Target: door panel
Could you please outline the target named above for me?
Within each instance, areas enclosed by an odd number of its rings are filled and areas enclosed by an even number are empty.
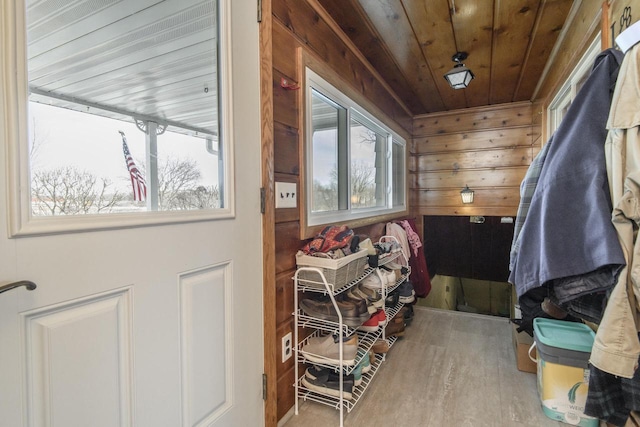
[[[232,377],[232,363],[233,359],[230,333],[233,321],[231,317],[232,267],[229,262],[206,269],[182,275],[179,280],[179,286],[181,293],[181,338],[182,370],[181,375],[184,425],[194,425],[203,419],[215,419],[232,405],[233,401],[230,388]]]
[[[120,290],[21,313],[23,348],[26,361],[23,374],[27,387],[28,402],[27,415],[30,424],[39,426],[49,425],[53,426],[88,425],[97,426],[132,425],[131,411],[133,404],[133,359],[132,354],[131,287]]]

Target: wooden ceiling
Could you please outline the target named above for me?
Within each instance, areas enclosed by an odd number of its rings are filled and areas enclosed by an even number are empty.
[[[464,108],[531,100],[543,71],[572,6],[571,0],[317,0],[321,4],[379,73],[393,89],[414,115]],[[466,89],[453,90],[442,76],[455,65],[451,57],[458,51],[468,52],[468,58],[462,62],[475,73],[475,78]]]

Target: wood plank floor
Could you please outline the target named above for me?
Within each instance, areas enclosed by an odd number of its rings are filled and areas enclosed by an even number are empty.
[[[344,426],[353,427],[363,426],[426,427],[476,427],[485,426],[506,427],[517,426],[538,427],[567,425],[549,419],[543,414],[536,388],[536,375],[517,371],[510,327],[508,319],[467,313],[446,311],[415,306],[415,316],[413,321],[388,354],[366,393],[350,413],[345,412]],[[294,415],[285,423],[284,427],[325,427],[339,424],[339,412],[333,408],[313,402],[301,402],[299,415]]]

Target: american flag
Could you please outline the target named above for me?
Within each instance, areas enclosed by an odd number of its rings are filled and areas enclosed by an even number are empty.
[[[123,144],[123,151],[127,168],[129,172],[132,185],[134,201],[145,201],[146,197],[146,183],[143,176],[137,167],[132,157],[128,148],[124,132],[118,131],[121,135]]]

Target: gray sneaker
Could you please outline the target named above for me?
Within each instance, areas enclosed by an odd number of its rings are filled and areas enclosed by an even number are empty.
[[[339,320],[337,312],[334,306],[330,300],[324,301],[317,301],[313,299],[302,299],[299,303],[300,308],[306,315],[333,322],[338,322]],[[365,312],[361,314],[354,303],[345,301],[337,301],[336,302],[341,314],[343,323],[354,328],[359,326],[369,318],[368,312],[365,305]]]
[[[308,340],[307,344],[302,347],[301,351],[304,355],[306,359],[312,362],[334,365],[340,365],[339,349],[340,345],[338,336],[329,334],[321,337],[312,337]],[[354,333],[352,336],[343,338],[343,365],[348,366],[354,366],[358,348],[358,336]]]
[[[330,370],[330,369],[313,366],[307,369],[304,376],[301,381],[304,387],[312,391],[319,393],[340,398],[340,391],[339,374]],[[351,400],[353,398],[352,393],[354,385],[354,374],[349,375],[344,375],[343,380],[343,398]]]
[[[399,302],[407,304],[415,301],[415,292],[412,284],[408,279],[398,286],[397,290],[399,296],[398,298]]]

